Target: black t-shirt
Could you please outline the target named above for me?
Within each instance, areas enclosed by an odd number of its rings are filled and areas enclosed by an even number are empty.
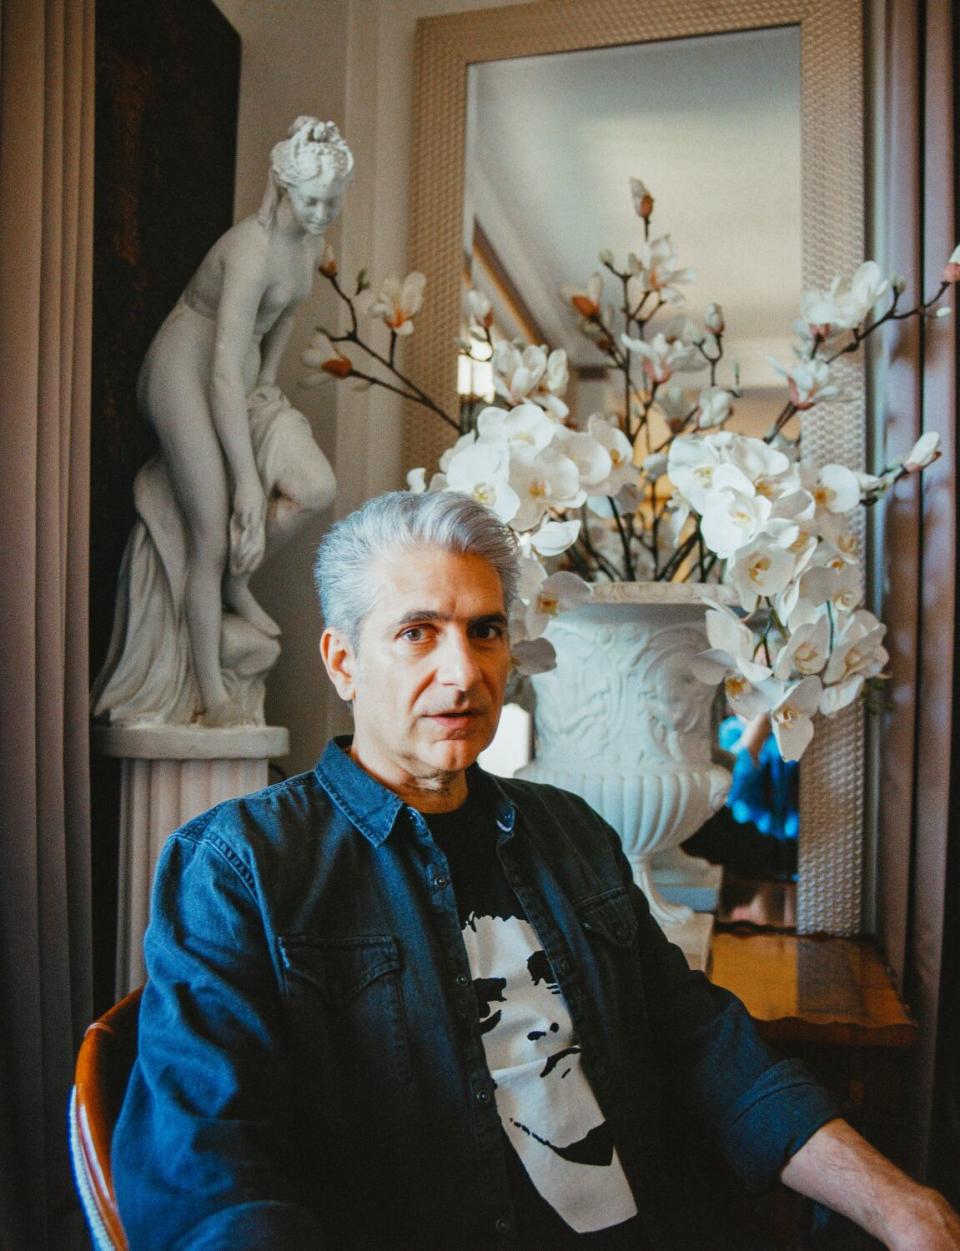
[[[504,1134],[506,1158],[520,1241],[531,1246],[625,1248],[636,1251],[646,1245],[635,1203],[614,1148],[612,1136],[580,1065],[580,1053],[570,1017],[543,949],[503,871],[496,853],[497,829],[492,811],[473,792],[456,812],[424,815],[435,839],[447,858],[477,997],[478,1017]]]

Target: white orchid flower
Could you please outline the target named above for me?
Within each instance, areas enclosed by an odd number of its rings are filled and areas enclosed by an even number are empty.
[[[714,493],[714,476],[724,460],[722,443],[718,443],[712,436],[701,438],[685,436],[674,439],[670,446],[668,458],[668,474],[674,486],[698,513],[703,514]]]
[[[831,716],[850,704],[860,695],[865,681],[882,673],[889,657],[882,641],[887,628],[866,610],[857,610],[839,632],[824,675],[826,686],[821,699],[820,710],[824,715]]]
[[[903,462],[904,469],[909,473],[917,472],[928,466],[942,454],[939,450],[940,434],[930,431],[921,435]]]
[[[786,369],[773,357],[767,358],[776,371],[787,380],[791,401],[797,410],[806,411],[816,403],[834,397],[839,393],[837,387],[830,382],[829,368],[826,363],[818,359],[800,361],[790,369]]]
[[[426,469],[421,467],[412,469],[407,473],[406,478],[407,486],[411,493],[416,494],[420,494],[426,492],[427,487],[426,480]]]
[[[771,728],[782,758],[786,761],[800,760],[813,736],[812,717],[819,707],[822,690],[822,684],[818,676],[807,676],[788,689],[781,700],[771,710]]]
[[[862,598],[859,571],[856,566],[846,565],[841,570],[823,566],[815,566],[807,569],[801,576],[799,598],[814,607],[829,603],[836,613],[844,615],[852,613],[858,606]]]
[[[761,534],[751,542],[740,548],[733,555],[727,576],[739,595],[741,607],[749,613],[754,611],[761,597],[770,598],[782,591],[791,580],[795,569],[795,561],[789,552],[775,543],[771,543],[768,536]]]
[[[520,674],[530,676],[556,669],[556,652],[551,642],[543,637],[530,640],[511,641],[511,657],[514,669]]]
[[[776,678],[783,680],[790,679],[795,673],[801,676],[808,676],[821,673],[827,663],[829,651],[829,623],[825,614],[813,622],[798,626],[777,656],[773,671]]]
[[[588,602],[592,596],[592,587],[575,574],[564,571],[548,576],[542,583],[536,596],[527,609],[526,620],[528,632],[531,637],[536,637],[543,633],[552,618],[563,612],[579,607]]]
[[[521,500],[509,481],[509,454],[505,446],[488,443],[473,443],[452,457],[446,471],[448,489],[465,494],[494,511],[503,523],[513,523],[521,507]]]
[[[730,612],[713,607],[706,614],[706,626],[711,648],[691,658],[691,670],[698,679],[710,685],[723,683],[726,697],[734,710],[744,716],[752,716],[769,709],[772,701],[768,681],[771,675],[770,668],[753,660],[755,641],[751,631]]]
[[[576,463],[553,446],[549,446],[532,455],[526,451],[514,451],[510,458],[510,481],[519,498],[519,508],[512,518],[513,529],[530,530],[538,524],[549,508],[555,507],[560,509],[578,507],[585,501],[586,493],[581,487]]]
[[[729,392],[721,388],[712,386],[700,391],[698,407],[699,411],[698,426],[702,429],[712,428],[723,424],[732,415],[732,397]]]
[[[476,435],[474,431],[469,431],[458,438],[454,445],[443,452],[439,459],[438,466],[441,473],[446,473],[453,458],[466,448],[473,445],[476,440]]]
[[[610,458],[611,468],[606,479],[599,483],[590,483],[596,487],[590,494],[615,496],[626,486],[635,485],[638,477],[637,469],[633,462],[633,448],[631,443],[619,428],[599,414],[592,414],[588,421],[588,433],[606,452]]]
[[[421,307],[426,279],[425,275],[414,270],[401,281],[395,274],[384,279],[378,295],[370,307],[369,314],[373,317],[380,317],[398,335],[405,336],[411,334],[414,328],[412,319]]]
[[[703,368],[704,363],[695,349],[678,342],[669,342],[661,331],[649,342],[621,333],[621,342],[628,350],[642,357],[642,368],[652,383],[660,384],[669,380],[675,370],[695,370]]]
[[[536,403],[525,402],[509,411],[493,406],[485,408],[478,414],[476,421],[478,442],[504,442],[508,444],[540,450],[550,445],[559,428]]]
[[[763,528],[770,514],[771,502],[763,496],[751,496],[735,491],[725,490],[714,492],[709,498],[705,509],[702,514],[701,531],[704,541],[708,548],[722,558],[728,558],[740,548],[750,543]]]
[[[725,460],[739,469],[755,485],[761,481],[771,481],[779,479],[791,471],[791,463],[784,453],[769,445],[763,440],[755,437],[736,434],[731,434],[723,445],[723,455]]]
[[[824,466],[814,473],[807,471],[801,471],[805,486],[813,496],[818,512],[824,510],[836,514],[845,514],[857,507],[861,501],[861,489],[858,475],[845,466],[831,463]]]
[[[495,391],[512,405],[521,404],[537,387],[547,367],[547,355],[544,347],[529,345],[521,351],[509,340],[499,340],[495,348],[492,360]]]
[[[591,511],[598,516],[609,520],[614,518],[614,506],[617,513],[621,517],[629,513],[636,512],[642,501],[642,495],[638,488],[632,483],[628,483],[618,491],[597,495],[590,495],[586,502]]]
[[[577,466],[581,484],[585,487],[594,487],[608,479],[613,471],[613,461],[610,453],[604,445],[590,433],[562,428],[558,428],[556,444]]]
[[[821,550],[818,554],[818,562],[834,569],[840,569],[846,565],[856,565],[859,559],[859,545],[856,536],[849,531],[841,530],[831,536],[829,541],[825,540],[820,544]]]
[[[579,519],[569,521],[545,521],[529,538],[530,544],[539,555],[545,558],[555,557],[561,554],[574,544],[579,536],[582,524]]]
[[[582,317],[586,319],[600,316],[600,310],[603,288],[603,276],[599,273],[593,273],[583,289],[579,289],[569,284],[563,284],[560,289],[561,295],[565,302],[569,302]]]

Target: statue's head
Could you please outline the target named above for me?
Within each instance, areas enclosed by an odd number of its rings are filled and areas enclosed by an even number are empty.
[[[257,218],[267,228],[272,224],[283,192],[287,195],[294,217],[310,233],[321,235],[341,212],[344,194],[353,172],[353,154],[334,123],[320,121],[314,117],[300,116],[290,127],[287,138],[273,146],[266,192]]]

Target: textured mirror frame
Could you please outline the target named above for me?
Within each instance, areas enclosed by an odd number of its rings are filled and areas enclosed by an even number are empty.
[[[468,65],[477,62],[788,25],[801,27],[802,254],[804,287],[827,286],[836,272],[851,272],[864,258],[863,18],[860,0],[540,0],[536,3],[420,19],[416,31],[409,266],[428,275],[427,299],[408,347],[407,364],[420,385],[452,411],[456,406],[456,335],[460,317],[463,245],[464,154]],[[856,934],[863,914],[864,730],[862,709],[857,705],[829,720],[821,719],[801,769],[799,875],[796,924],[800,933]],[[803,415],[803,456],[815,464],[836,460],[860,470],[866,466],[865,364],[861,352],[837,362],[836,377],[842,397]],[[413,409],[405,420],[403,464],[432,466],[450,441],[442,425]],[[656,171],[641,171],[652,182]]]

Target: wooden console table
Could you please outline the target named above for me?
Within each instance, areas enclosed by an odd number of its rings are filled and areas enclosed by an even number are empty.
[[[765,1038],[780,1052],[805,1059],[834,1094],[846,1115],[878,1148],[900,1161],[905,1154],[907,1062],[918,1028],[897,994],[890,974],[872,940],[863,938],[802,937],[792,933],[745,932],[735,927],[714,933],[711,951],[710,979],[739,995]]]

